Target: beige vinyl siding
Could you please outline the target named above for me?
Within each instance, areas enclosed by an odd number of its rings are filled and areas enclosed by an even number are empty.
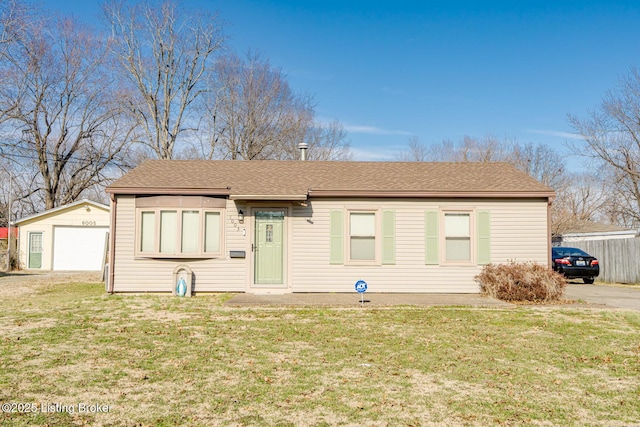
[[[369,286],[369,292],[444,292],[471,293],[480,291],[473,278],[482,268],[476,265],[460,266],[425,265],[425,212],[434,210],[467,209],[474,212],[489,211],[491,226],[491,261],[500,263],[511,260],[547,263],[547,201],[542,199],[527,200],[499,199],[449,199],[401,200],[395,199],[346,201],[342,200],[316,199],[306,207],[294,207],[293,215],[292,262],[292,292],[354,292],[354,285],[357,280],[365,280]],[[342,209],[378,209],[395,211],[396,264],[392,265],[361,266],[353,265],[331,265],[329,261],[330,223],[330,212]],[[472,240],[472,251],[476,250],[477,244],[475,235]]]
[[[42,232],[43,240],[42,266],[40,270],[51,270],[53,266],[54,227],[58,226],[87,227],[109,227],[110,223],[110,214],[108,210],[89,204],[83,203],[66,209],[62,209],[19,223],[19,237],[18,241],[19,259],[22,268],[27,268],[28,254],[29,233],[36,232]],[[101,244],[99,250],[103,250],[103,244]],[[88,212],[85,206],[89,206]]]
[[[547,219],[547,207],[546,202],[540,203],[521,201],[511,203],[500,209],[494,209],[490,207],[482,210],[491,210],[491,243],[492,251],[491,262],[496,263],[504,263],[512,260],[520,262],[531,261],[547,265],[549,260],[548,248]]]
[[[369,285],[369,292],[435,292],[470,293],[479,292],[478,284],[472,279],[482,269],[479,265],[444,266],[440,249],[440,265],[425,265],[425,213],[431,211],[438,212],[440,225],[442,212],[456,209],[471,211],[475,222],[479,211],[490,212],[490,228],[491,262],[530,261],[547,264],[547,203],[545,199],[363,199],[352,201],[337,199],[316,199],[308,202],[306,207],[292,204],[288,243],[289,276],[287,292],[355,292],[354,285],[357,280],[365,280]],[[195,292],[211,292],[222,291],[243,292],[249,289],[252,256],[250,244],[251,220],[248,207],[227,200],[224,215],[223,257],[218,259],[156,259],[134,258],[134,246],[136,230],[134,196],[118,196],[115,249],[114,290],[118,292],[170,292],[173,285],[172,275],[175,267],[184,264],[192,269],[196,279]],[[343,222],[347,221],[347,214],[350,210],[393,211],[395,222],[395,264],[382,265],[382,260],[376,265],[346,265],[346,256],[342,263],[331,264],[330,250],[331,234],[331,213],[336,211],[344,213]],[[246,259],[230,259],[228,253],[233,250],[246,250]],[[238,209],[245,211],[245,224],[239,224],[237,220]],[[378,226],[377,245],[382,245],[382,227]],[[472,238],[472,250],[476,251],[477,243],[475,234]],[[345,235],[342,243],[345,250],[347,244]]]
[[[237,219],[237,209],[233,201],[228,201],[224,213],[224,235],[221,241],[223,252],[221,259],[160,259],[138,258],[134,256],[136,226],[135,201],[134,196],[118,196],[116,210],[117,220],[115,247],[114,292],[171,292],[173,284],[173,271],[177,265],[187,265],[192,269],[195,279],[195,292],[213,292],[222,291],[245,292],[245,274],[251,254],[250,247],[247,248],[248,236],[243,236],[242,230],[248,224],[238,224]],[[246,250],[247,259],[237,258],[231,259],[228,253],[232,250]]]

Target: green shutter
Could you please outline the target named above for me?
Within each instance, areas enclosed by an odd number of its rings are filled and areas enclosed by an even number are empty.
[[[430,265],[439,265],[438,244],[439,227],[438,224],[438,211],[427,211],[425,214],[425,264]]]
[[[484,265],[491,263],[491,220],[489,211],[477,211],[477,264]]]
[[[395,224],[395,211],[391,210],[387,210],[382,212],[382,264],[392,265],[396,263]]]
[[[330,212],[330,264],[343,264],[344,253],[344,245],[343,241],[344,227],[343,225],[344,217],[343,211],[339,210],[335,210]]]

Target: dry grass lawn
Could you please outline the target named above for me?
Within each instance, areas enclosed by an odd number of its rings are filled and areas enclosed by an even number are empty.
[[[640,313],[563,307],[499,309],[441,308],[230,308],[221,306],[228,294],[184,298],[161,295],[106,295],[102,284],[80,283],[38,284],[16,281],[9,285],[0,278],[0,401],[3,405],[0,424],[12,426],[50,425],[157,426],[182,425],[225,426],[410,426],[560,425],[625,426],[640,425]],[[109,412],[95,413],[96,404]],[[26,287],[20,291],[1,288],[22,286]]]

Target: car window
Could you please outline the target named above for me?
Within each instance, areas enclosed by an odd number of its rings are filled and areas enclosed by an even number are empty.
[[[591,256],[579,248],[572,248],[564,247],[562,248],[552,248],[552,252],[554,257],[559,256],[563,257],[570,256]]]

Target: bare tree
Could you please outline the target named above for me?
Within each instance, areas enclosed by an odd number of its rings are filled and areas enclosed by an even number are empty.
[[[409,162],[414,161],[419,162],[423,162],[430,161],[432,153],[430,151],[430,147],[420,142],[419,138],[416,136],[411,136],[408,141],[408,148],[396,154],[396,160],[400,161]]]
[[[18,0],[0,0],[0,46],[3,46],[15,40],[25,29],[33,9],[23,2]]]
[[[612,194],[611,203],[608,207],[611,215],[622,225],[634,227],[640,226],[640,71],[634,67],[625,77],[621,78],[618,86],[607,94],[599,106],[583,119],[569,115],[569,122],[584,142],[571,143],[573,150],[580,155],[593,159],[608,171],[609,187]]]
[[[426,145],[420,142],[418,137],[410,137],[408,143],[408,149],[400,152],[396,157],[400,161],[429,161],[452,162],[478,162],[503,161],[508,156],[507,152],[510,148],[510,141],[502,141],[492,135],[488,135],[480,139],[469,136],[464,136],[460,141],[444,140],[439,144],[430,145]]]
[[[421,143],[417,137],[409,138],[408,149],[398,154],[397,159],[403,161],[430,161],[453,162],[507,162],[552,188],[559,186],[565,174],[565,162],[549,147],[543,144],[521,143],[514,139],[506,139],[501,140],[491,135],[479,139],[467,136],[457,142],[450,140],[444,140],[440,144],[428,145]]]
[[[168,0],[160,4],[146,1],[130,5],[123,1],[115,0],[105,4],[103,10],[112,32],[112,50],[121,66],[125,77],[134,89],[136,95],[132,97],[131,105],[142,131],[141,141],[160,159],[173,159],[178,137],[189,130],[194,130],[198,115],[194,108],[199,97],[208,90],[205,83],[213,69],[212,62],[215,55],[221,48],[224,40],[216,17],[204,11],[194,11],[188,15],[180,10],[177,3]]]
[[[308,150],[307,159],[313,161],[344,161],[353,159],[350,149],[350,145],[346,139],[347,134],[342,124],[338,121],[333,121],[325,124],[321,124],[315,123],[308,127],[303,140],[308,143]],[[286,159],[298,159],[300,155],[299,148],[297,144],[293,147],[290,143]]]
[[[57,19],[36,16],[17,31],[1,53],[0,70],[0,125],[4,140],[0,148],[0,154],[17,168],[23,184],[21,198],[35,209],[47,209],[76,200],[89,188],[109,178],[109,168],[119,165],[124,156],[130,128],[118,101],[122,98],[114,84],[110,75],[103,67],[106,56],[106,46],[95,34],[70,19]]]
[[[218,94],[214,116],[217,121],[220,145],[225,158],[250,160],[275,158],[281,156],[283,145],[290,141],[301,141],[307,127],[312,123],[313,109],[309,98],[295,96],[281,70],[273,68],[267,60],[258,55],[249,54],[246,61],[235,55],[227,55],[219,60],[217,66],[217,75],[221,89]]]
[[[227,55],[219,60],[216,68],[217,88],[215,101],[209,115],[212,139],[209,141],[214,144],[219,156],[223,158],[252,160],[265,159],[291,159],[299,157],[298,144],[306,141],[309,145],[309,160],[317,159],[332,160],[349,158],[349,146],[345,139],[347,134],[337,121],[322,126],[315,121],[315,112],[311,99],[307,96],[301,96],[294,93],[288,83],[286,77],[280,69],[275,68],[262,56],[250,53],[246,59],[233,55]]]
[[[550,147],[544,144],[522,143],[513,140],[505,151],[503,160],[510,163],[520,170],[528,174],[542,183],[552,188],[557,189],[561,187],[567,179],[565,161]]]
[[[417,138],[410,138],[408,150],[402,152],[396,157],[400,160],[409,161],[486,162],[493,161],[507,162],[546,185],[556,190],[557,194],[556,201],[552,207],[552,232],[561,233],[580,218],[596,218],[595,210],[603,206],[602,194],[595,182],[591,180],[588,185],[582,180],[582,186],[573,187],[574,181],[567,174],[564,160],[555,153],[553,149],[543,144],[521,143],[514,139],[499,139],[490,135],[480,139],[467,136],[457,142],[446,140],[441,143],[429,146],[421,143]],[[580,177],[572,177],[576,179],[583,179]]]
[[[606,190],[606,183],[597,174],[581,173],[566,173],[563,180],[555,188],[557,195],[553,205],[552,214],[552,234],[560,234],[580,223],[588,221],[603,222],[611,222],[606,213],[606,207],[610,193]]]

